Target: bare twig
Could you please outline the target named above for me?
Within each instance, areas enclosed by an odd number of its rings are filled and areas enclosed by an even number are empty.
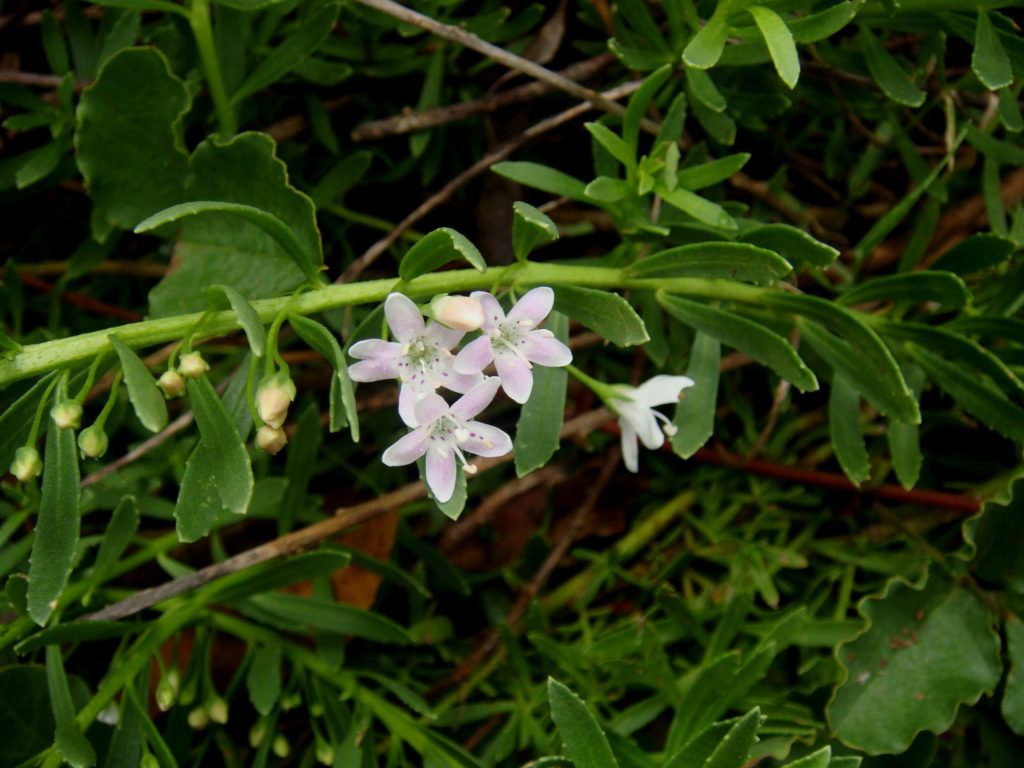
[[[5,68],[0,68],[0,83],[11,83],[33,87],[52,89],[57,88],[63,80],[63,76],[26,72]],[[76,91],[80,91],[91,83],[87,80],[77,80],[74,87]]]

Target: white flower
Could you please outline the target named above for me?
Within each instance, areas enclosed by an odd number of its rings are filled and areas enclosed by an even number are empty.
[[[478,299],[464,296],[445,296],[436,297],[431,303],[431,309],[436,320],[449,328],[462,331],[474,331],[479,329],[484,322],[484,310]]]
[[[608,404],[619,416],[623,462],[630,472],[638,472],[638,438],[646,448],[654,450],[663,446],[665,434],[672,436],[676,430],[669,419],[653,407],[677,402],[683,389],[695,385],[690,378],[683,376],[658,375],[636,388],[623,385],[614,387],[620,395]],[[657,424],[660,419],[662,427]]]

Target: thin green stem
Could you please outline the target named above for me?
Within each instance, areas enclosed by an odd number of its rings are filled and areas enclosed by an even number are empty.
[[[27,446],[34,446],[37,440],[43,417],[51,395],[61,377],[55,377],[45,391],[36,409],[28,438],[25,444]]]
[[[226,138],[234,135],[238,129],[234,110],[228,97],[224,83],[215,45],[208,0],[191,0],[190,5],[189,21],[205,72],[211,98],[217,115],[220,134]]]
[[[104,427],[105,422],[113,408],[116,401],[119,388],[123,378],[123,372],[118,372],[113,379],[106,403],[100,413],[94,421],[94,425],[101,429]]]
[[[84,404],[85,399],[93,386],[100,366],[106,355],[98,355],[90,367],[85,381],[78,394],[74,399],[79,405]]]
[[[621,394],[617,393],[614,386],[593,378],[581,370],[572,365],[564,366],[570,375],[571,375],[590,389],[609,407],[613,406],[613,401],[617,399],[621,399]]]

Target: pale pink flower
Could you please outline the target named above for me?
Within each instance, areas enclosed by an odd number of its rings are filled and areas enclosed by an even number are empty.
[[[428,394],[415,404],[415,416],[419,426],[391,445],[381,457],[386,466],[400,466],[410,464],[425,455],[426,481],[436,500],[442,503],[452,499],[457,473],[456,459],[462,463],[465,471],[471,474],[477,469],[468,464],[465,453],[488,457],[496,457],[508,453],[512,448],[511,437],[501,429],[473,420],[493,399],[499,387],[498,378],[490,377],[483,380],[450,406],[437,394]]]
[[[572,352],[548,330],[537,328],[551,311],[555,295],[550,287],[538,287],[529,291],[517,302],[506,316],[496,298],[488,292],[475,292],[470,295],[479,301],[484,311],[484,319],[481,327],[482,335],[464,347],[455,358],[454,371],[463,374],[480,373],[493,361],[503,389],[510,398],[521,404],[528,401],[533,385],[532,363],[556,368],[567,365],[572,361]]]
[[[638,438],[646,448],[654,450],[663,446],[665,434],[670,436],[676,432],[676,428],[666,416],[654,410],[654,406],[676,403],[683,389],[693,386],[694,382],[686,376],[657,375],[638,387],[619,385],[615,387],[619,395],[607,404],[619,415],[622,454],[625,467],[632,472],[638,472]],[[658,427],[658,421],[662,421],[662,428]]]
[[[370,382],[396,378],[400,380],[399,415],[408,426],[416,426],[415,405],[441,387],[460,393],[467,392],[484,378],[479,374],[464,374],[455,372],[452,367],[453,357],[451,350],[463,336],[464,332],[447,328],[432,321],[426,325],[416,304],[400,293],[391,293],[385,301],[385,313],[389,327],[396,341],[391,342],[375,339],[360,341],[352,346],[349,353],[359,361],[349,367],[350,378],[357,382]]]

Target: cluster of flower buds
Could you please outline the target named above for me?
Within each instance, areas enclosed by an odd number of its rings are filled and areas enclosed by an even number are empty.
[[[287,437],[282,427],[287,417],[290,406],[296,395],[296,388],[293,382],[283,370],[264,380],[258,390],[256,397],[257,410],[260,418],[264,423],[257,432],[256,445],[262,450],[272,455],[277,454],[287,443]]]

